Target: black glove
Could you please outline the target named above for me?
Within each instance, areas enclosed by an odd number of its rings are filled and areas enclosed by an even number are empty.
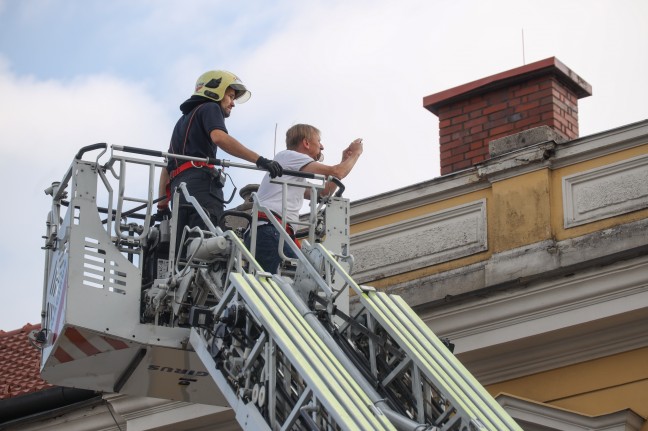
[[[159,206],[158,209],[157,213],[152,216],[154,220],[159,222],[163,220],[171,218],[171,212],[168,207],[160,208]]]
[[[267,170],[269,172],[271,179],[282,175],[283,171],[282,166],[278,162],[271,160],[265,158],[261,156],[256,162],[256,166],[263,169]]]

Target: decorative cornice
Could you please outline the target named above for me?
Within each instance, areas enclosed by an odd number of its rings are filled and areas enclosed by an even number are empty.
[[[642,417],[632,410],[628,409],[597,416],[588,416],[546,404],[530,401],[507,394],[499,394],[495,398],[505,410],[528,431],[545,431],[549,430],[576,431],[588,430],[595,431],[639,431],[645,421]]]
[[[556,169],[601,157],[617,152],[648,144],[648,119],[601,132],[594,134],[557,145],[554,157],[551,158],[551,168]]]
[[[590,160],[624,150],[648,144],[648,119],[638,122],[559,144],[549,141],[524,149],[494,157],[474,167],[395,190],[355,201],[351,203],[351,223],[355,224],[401,212],[414,208],[441,201],[476,191],[490,188],[491,182],[512,177],[531,171],[544,168],[555,169]]]
[[[483,384],[488,384],[633,349],[648,346],[645,335],[648,331],[648,255],[630,260],[618,262],[601,268],[590,268],[566,277],[548,281],[539,281],[528,285],[483,295],[476,301],[460,303],[424,312],[420,317],[441,337],[448,337],[455,345],[455,352],[459,357]]]
[[[415,184],[389,192],[354,201],[351,204],[351,223],[356,224],[416,208],[432,203],[450,199],[456,197],[465,195],[472,192],[489,188],[491,184],[486,181],[480,180],[475,169],[470,169]]]

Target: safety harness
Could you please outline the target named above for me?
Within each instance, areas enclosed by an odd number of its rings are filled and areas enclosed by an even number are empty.
[[[191,168],[199,168],[206,167],[210,169],[215,167],[215,165],[200,161],[188,161],[183,163],[175,169],[169,173],[169,180],[166,185],[165,192],[166,190],[166,207],[171,198],[171,191],[170,184],[174,177],[175,177],[184,171]],[[182,147],[182,152],[184,153],[186,146],[188,138],[188,134],[194,119],[195,115],[200,108],[205,105],[204,103],[194,108],[192,113],[185,134],[185,136]],[[173,147],[170,147],[170,152],[173,152]]]
[[[170,172],[169,176],[171,180],[182,172],[188,169],[193,168],[200,168],[205,167],[210,168],[214,168],[215,165],[206,162],[196,161],[187,161],[174,170]]]

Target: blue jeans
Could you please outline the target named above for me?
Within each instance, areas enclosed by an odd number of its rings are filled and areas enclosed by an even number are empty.
[[[257,231],[257,238],[255,256],[256,260],[266,272],[275,273],[282,260],[279,254],[279,246],[280,234],[271,224],[259,225]],[[284,242],[283,252],[286,257],[296,258],[296,256],[288,244]],[[249,234],[245,237],[245,244],[249,249],[251,240]]]

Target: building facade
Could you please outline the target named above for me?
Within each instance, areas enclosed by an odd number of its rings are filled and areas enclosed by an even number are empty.
[[[355,276],[358,281],[403,296],[439,336],[449,338],[455,345],[455,354],[526,430],[610,429],[648,431],[645,421],[648,414],[648,329],[648,120],[582,138],[578,136],[578,99],[592,94],[590,85],[554,57],[423,98],[425,107],[440,118],[441,177],[352,203],[352,251],[356,259]]]

